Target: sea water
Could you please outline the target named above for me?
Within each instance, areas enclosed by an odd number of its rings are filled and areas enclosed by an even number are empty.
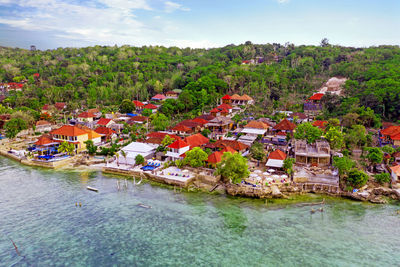
[[[327,199],[323,212],[310,213],[313,207],[294,204],[265,204],[264,200],[236,198],[215,194],[181,192],[170,187],[145,183],[135,186],[128,180],[126,189],[124,178],[103,175],[99,172],[77,171],[57,171],[26,167],[5,158],[0,158],[0,266],[400,266],[400,215],[396,215],[400,207],[396,203],[388,205],[376,205],[340,199]],[[312,196],[307,201],[321,201],[323,196]],[[98,193],[86,190],[87,185],[100,189]],[[120,191],[116,185],[120,178]]]

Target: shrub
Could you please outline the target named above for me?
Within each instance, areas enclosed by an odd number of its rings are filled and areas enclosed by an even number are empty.
[[[390,174],[388,173],[380,173],[382,174],[378,174],[374,176],[376,182],[377,182],[381,184],[388,183],[391,181]]]

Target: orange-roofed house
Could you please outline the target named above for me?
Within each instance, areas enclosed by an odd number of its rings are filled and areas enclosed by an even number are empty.
[[[397,126],[393,125],[384,129],[379,132],[380,143],[383,145],[387,144],[391,144],[396,146],[400,146],[400,126]]]
[[[38,132],[48,132],[52,130],[52,124],[49,122],[45,120],[40,120],[36,122],[36,127],[35,131]]]
[[[85,111],[87,112],[83,112],[79,114],[77,120],[80,122],[93,122],[93,121],[95,117],[96,116],[92,113]]]
[[[259,121],[251,121],[246,125],[244,126],[242,131],[240,132],[246,134],[256,136],[261,135],[265,135],[268,130],[270,127],[269,125],[263,122]]]
[[[214,168],[215,168],[218,163],[221,162],[223,154],[223,153],[219,151],[216,151],[214,152],[208,156],[207,163],[208,166]]]
[[[209,142],[209,139],[203,136],[202,134],[198,133],[190,136],[188,136],[183,140],[190,146],[190,150],[191,149],[195,147],[201,147]]]
[[[283,168],[284,160],[285,160],[287,156],[286,153],[285,153],[279,149],[277,149],[269,154],[266,165],[266,167],[271,168],[279,169]]]
[[[42,135],[42,137],[41,135],[35,143],[36,149],[36,150],[39,154],[40,155],[54,154],[57,153],[57,147],[58,147],[60,143],[52,139],[53,138],[49,135]]]
[[[273,130],[277,131],[281,131],[287,133],[292,133],[295,129],[297,127],[296,124],[295,124],[291,122],[287,119],[286,118],[284,119],[273,127]]]
[[[227,146],[220,151],[220,152],[225,153],[225,152],[229,152],[233,154],[237,152],[236,150],[229,146]]]
[[[57,142],[61,143],[65,141],[74,144],[76,153],[77,152],[85,151],[86,147],[85,141],[89,140],[89,136],[87,132],[86,131],[75,126],[67,125],[65,125],[57,129],[51,131],[50,134],[53,140]]]
[[[168,150],[166,154],[169,160],[173,160],[182,159],[184,158],[184,154],[190,149],[189,145],[184,141],[180,139],[178,139],[168,146]]]
[[[398,165],[390,167],[391,171],[392,182],[393,181],[398,181],[398,180],[400,176],[400,165]]]
[[[166,96],[162,94],[158,94],[154,96],[150,99],[153,101],[162,101],[166,99]]]
[[[85,130],[88,134],[88,139],[91,140],[92,140],[93,144],[96,145],[100,144],[102,141],[102,135],[101,135],[93,130],[89,129],[85,129]]]
[[[254,104],[254,99],[246,94],[245,94],[241,96],[237,94],[235,94],[231,96],[231,103],[234,105],[250,105]]]
[[[112,124],[116,124],[115,123],[112,119],[102,118],[100,118],[100,120],[98,120],[96,124],[99,126],[110,127],[111,127]]]
[[[165,93],[166,98],[169,99],[177,99],[179,95],[180,94],[174,91],[169,91]]]

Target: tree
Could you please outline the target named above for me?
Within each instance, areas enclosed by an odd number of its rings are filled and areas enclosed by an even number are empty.
[[[202,135],[208,138],[209,134],[211,134],[211,131],[210,130],[206,128],[207,129],[204,129],[201,133]]]
[[[264,156],[265,156],[264,145],[258,142],[254,142],[250,149],[251,156],[258,161],[263,160]]]
[[[17,134],[23,130],[27,129],[27,124],[25,121],[20,118],[14,118],[5,123],[4,128],[6,137],[11,139],[16,137]]]
[[[381,183],[379,184],[389,183],[391,181],[390,174],[388,173],[379,173],[381,174],[376,174],[374,177],[376,182]]]
[[[174,139],[169,135],[165,135],[165,136],[162,141],[161,144],[162,146],[166,147],[173,143],[174,141]]]
[[[186,152],[186,156],[184,159],[184,164],[187,164],[191,166],[192,167],[199,167],[204,166],[205,161],[209,158],[208,157],[207,153],[203,151],[200,147],[196,147]]]
[[[123,157],[125,160],[125,164],[127,164],[127,153],[123,150],[120,151],[120,152]]]
[[[283,164],[283,168],[290,177],[292,177],[292,176],[294,172],[293,166],[295,162],[295,160],[296,159],[292,158],[287,157],[284,161]]]
[[[366,157],[370,162],[370,163],[374,165],[374,166],[380,163],[382,163],[383,159],[383,153],[379,148],[375,147],[369,147],[371,148],[367,148],[368,153]]]
[[[245,178],[249,177],[250,172],[248,169],[248,163],[246,158],[242,156],[238,153],[225,152],[222,157],[221,162],[217,164],[217,169],[215,174],[220,175],[226,180],[230,180],[233,184],[239,183]]]
[[[390,145],[386,145],[382,147],[381,150],[386,153],[389,153],[387,154],[392,155],[395,151],[395,149]]]
[[[93,141],[92,140],[88,140],[84,142],[86,144],[86,148],[89,154],[90,155],[94,155],[96,152],[98,147],[94,145]]]
[[[323,131],[319,128],[314,126],[309,122],[308,122],[298,125],[294,134],[294,138],[297,139],[305,139],[309,144],[313,143],[317,140],[320,139],[323,134]]]
[[[367,141],[367,136],[365,127],[362,125],[352,125],[352,129],[348,130],[345,136],[345,141],[347,146],[350,147],[362,147],[366,145]]]
[[[354,168],[349,171],[348,176],[346,180],[347,184],[356,188],[359,188],[365,185],[367,182],[369,178],[369,176],[363,171],[362,171]]]
[[[135,157],[135,163],[136,165],[140,165],[144,163],[145,160],[143,156],[139,154]]]
[[[162,131],[166,129],[170,124],[170,122],[166,116],[164,114],[160,113],[158,113],[150,115],[151,123],[156,131]]]
[[[61,143],[58,148],[58,152],[65,153],[69,155],[73,155],[75,150],[75,148],[74,144],[70,143],[66,141],[65,141]]]
[[[334,157],[333,160],[333,166],[337,168],[339,173],[340,177],[342,177],[346,176],[351,169],[355,166],[355,162],[346,156],[342,156],[344,157]]]
[[[114,151],[113,153],[116,158],[117,166],[119,166],[119,160],[120,154],[118,152]]]
[[[325,135],[325,137],[329,143],[331,148],[331,149],[335,150],[343,148],[345,143],[343,133],[340,131],[338,127],[330,127],[327,131]]]
[[[149,109],[146,108],[142,110],[142,115],[148,117],[151,115],[152,115],[152,111],[153,110]]]
[[[128,99],[124,99],[121,103],[119,109],[121,113],[130,113],[135,109],[135,105],[132,101]]]
[[[322,47],[326,47],[330,45],[329,42],[330,41],[326,38],[323,38],[321,41],[320,46]]]

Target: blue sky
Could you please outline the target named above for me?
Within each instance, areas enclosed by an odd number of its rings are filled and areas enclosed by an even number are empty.
[[[271,43],[318,44],[323,37],[329,38],[331,44],[362,47],[385,44],[400,45],[400,0],[339,0],[335,1],[311,0],[172,0],[168,1],[152,0],[0,0],[0,45],[27,48],[33,43],[40,49],[72,46],[77,47],[96,45],[121,45],[128,44],[133,46],[156,45],[187,47],[218,47],[230,44],[239,44],[249,40],[255,43]]]

